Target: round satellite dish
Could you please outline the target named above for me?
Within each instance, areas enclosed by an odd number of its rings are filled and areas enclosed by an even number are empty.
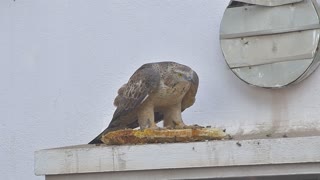
[[[320,62],[319,44],[320,30],[319,17],[320,11],[317,2],[312,0],[285,0],[281,1],[275,0],[239,0],[237,1],[231,1],[225,12],[221,23],[220,36],[221,47],[226,61],[231,70],[242,80],[251,85],[267,88],[278,88],[297,83],[309,76],[318,66]]]

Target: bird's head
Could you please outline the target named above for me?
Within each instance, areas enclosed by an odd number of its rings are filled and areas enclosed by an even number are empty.
[[[182,81],[188,81],[188,82],[192,80],[193,78],[193,71],[191,69],[183,68],[176,68],[174,69],[173,70],[173,77],[177,80],[181,82]]]

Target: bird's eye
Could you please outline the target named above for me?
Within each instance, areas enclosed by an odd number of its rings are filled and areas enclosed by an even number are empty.
[[[182,77],[182,73],[178,73],[178,76],[181,77]]]

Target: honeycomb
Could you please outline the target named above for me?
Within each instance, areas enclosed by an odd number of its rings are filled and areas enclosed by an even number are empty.
[[[203,128],[199,129],[166,129],[156,130],[150,129],[140,130],[126,129],[114,131],[108,133],[102,136],[101,141],[108,145],[114,145],[135,144],[139,144],[162,143],[166,143],[187,142],[191,142],[211,140],[220,140],[226,137],[226,133],[222,130],[214,128]]]

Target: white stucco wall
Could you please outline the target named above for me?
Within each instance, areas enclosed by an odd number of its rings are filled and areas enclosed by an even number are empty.
[[[0,147],[0,177],[7,180],[30,179],[44,179],[44,177],[36,177],[33,172],[34,150],[87,143],[108,125],[114,111],[113,100],[119,87],[126,82],[135,69],[144,63],[155,61],[170,60],[189,65],[199,73],[200,83],[196,104],[182,115],[186,122],[221,127],[234,134],[284,131],[294,129],[308,132],[320,129],[319,121],[320,111],[320,72],[316,71],[312,76],[299,85],[280,90],[268,90],[248,86],[233,75],[224,62],[219,45],[219,24],[228,0],[215,1],[211,0],[196,1],[192,0],[110,0],[106,1],[66,0],[47,1],[39,0],[1,0],[0,5]]]

